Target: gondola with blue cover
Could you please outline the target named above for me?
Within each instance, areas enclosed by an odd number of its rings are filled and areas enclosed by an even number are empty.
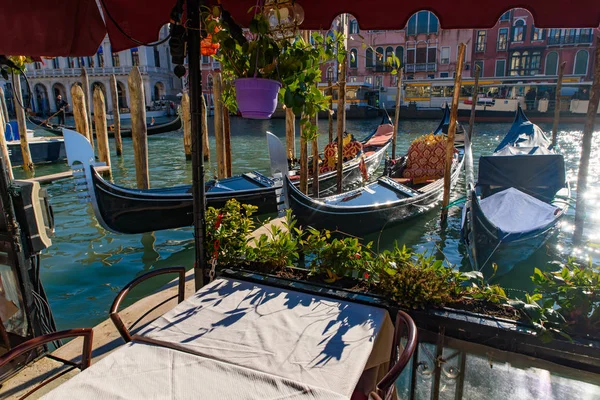
[[[492,155],[480,157],[477,183],[474,188],[468,188],[467,201],[463,213],[461,236],[467,248],[470,261],[474,269],[490,274],[497,268],[497,274],[503,274],[509,272],[515,264],[528,258],[545,243],[555,231],[561,218],[567,211],[570,192],[566,179],[563,155],[555,153],[550,141],[539,127],[529,121],[519,106],[511,128]]]

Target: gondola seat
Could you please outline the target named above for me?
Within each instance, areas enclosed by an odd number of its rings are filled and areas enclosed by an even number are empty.
[[[319,169],[319,173],[324,173],[332,171],[336,169],[337,165],[337,142],[332,142],[325,146],[324,153],[324,159]],[[344,162],[351,160],[357,157],[362,151],[363,145],[359,141],[352,140],[344,144],[343,151],[343,158]]]
[[[375,134],[365,143],[364,147],[380,147],[386,144],[389,140],[393,134],[393,125],[389,124],[385,124],[379,126]]]
[[[420,137],[414,140],[409,149],[407,156],[407,164],[401,177],[413,179],[413,183],[426,183],[426,181],[438,179],[444,176],[444,170],[446,147],[446,139],[440,136],[429,134]]]

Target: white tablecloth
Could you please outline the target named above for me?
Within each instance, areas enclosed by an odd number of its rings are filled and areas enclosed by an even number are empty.
[[[74,399],[97,400],[164,400],[168,399],[173,400],[242,400],[246,399],[277,400],[344,400],[345,396],[323,389],[219,361],[188,354],[180,351],[139,343],[130,343],[119,349],[44,396],[43,400],[63,400]]]
[[[350,302],[341,301],[232,279],[217,279],[155,321],[139,334],[143,336],[179,344],[198,354],[324,389],[350,397],[359,380],[363,376],[360,386],[366,392],[372,389],[387,367],[390,355],[393,332],[393,325],[386,310]]]

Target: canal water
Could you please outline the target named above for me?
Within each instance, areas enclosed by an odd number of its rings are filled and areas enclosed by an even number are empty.
[[[194,256],[192,228],[184,228],[141,235],[121,235],[105,231],[96,221],[90,205],[80,203],[73,192],[73,185],[70,179],[47,185],[54,209],[56,230],[52,246],[42,254],[41,275],[59,329],[92,326],[107,318],[108,310],[117,292],[130,280],[151,269],[176,265],[192,268]],[[495,280],[509,289],[510,296],[522,296],[524,292],[531,289],[530,276],[535,266],[544,269],[556,268],[554,263],[575,256],[584,259],[591,258],[596,265],[600,263],[600,136],[596,132],[589,175],[590,188],[587,194],[589,208],[585,231],[587,246],[574,248],[572,242],[574,208],[570,209],[558,233],[529,260],[516,266],[511,273]],[[450,209],[448,229],[442,234],[439,225],[439,211],[434,211],[365,239],[374,241],[374,249],[390,249],[397,243],[421,251],[428,251],[464,270],[470,269],[464,246],[460,245],[460,206]],[[262,121],[231,118],[233,174],[255,170],[269,175],[269,160],[264,131],[270,131],[283,138],[285,134],[285,120],[266,120]],[[152,137],[148,138],[151,187],[160,187],[192,183],[191,163],[184,158],[182,131]],[[580,151],[582,125],[566,125],[560,125],[559,146],[566,158],[568,178],[575,189]],[[473,143],[475,162],[480,154],[490,154],[509,128],[511,123],[476,123]],[[111,145],[114,183],[128,187],[135,187],[135,174],[131,139],[124,138],[124,158],[116,157],[112,138]],[[400,122],[397,153],[402,154],[417,136],[430,132],[437,127],[438,120]],[[360,138],[374,129],[380,122],[380,118],[369,120],[347,120],[347,130]],[[170,278],[166,277],[136,288],[128,302],[132,302],[161,286]],[[36,174],[43,175],[67,170],[66,164],[37,166]],[[214,153],[215,143],[211,136],[211,163],[207,167],[207,175],[214,176],[216,169]],[[464,197],[464,179],[462,178],[453,191],[453,199]],[[327,143],[327,133],[320,136],[320,148]],[[319,122],[321,132],[327,132],[327,121]],[[15,177],[24,177],[23,171],[15,167]],[[551,125],[541,125],[546,132],[550,132]]]

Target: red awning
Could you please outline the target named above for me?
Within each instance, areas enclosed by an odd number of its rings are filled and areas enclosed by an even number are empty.
[[[304,29],[328,29],[336,16],[342,13],[350,13],[357,18],[361,29],[402,29],[412,14],[421,10],[430,10],[438,16],[442,28],[450,29],[463,28],[488,28],[494,26],[501,15],[506,11],[516,7],[527,8],[534,15],[535,26],[544,28],[595,27],[600,26],[600,0],[580,0],[576,2],[564,0],[498,0],[491,2],[467,0],[429,0],[409,2],[394,0],[353,1],[343,0],[298,0],[305,12]],[[105,35],[109,34],[113,52],[138,46],[119,31],[105,12],[101,12],[95,0],[15,0],[4,6],[0,15],[0,25],[3,31],[0,43],[0,54],[58,56],[82,56],[95,54]],[[127,0],[103,0],[108,12],[127,34],[141,42],[151,42],[157,40],[160,28],[167,23],[175,0],[159,1]],[[247,11],[256,4],[256,0],[222,0],[223,4],[240,24],[246,24],[252,16]]]

